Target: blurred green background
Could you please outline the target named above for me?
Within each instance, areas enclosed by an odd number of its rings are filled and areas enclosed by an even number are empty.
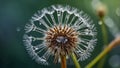
[[[99,21],[99,17],[97,17],[96,13],[94,10],[95,7],[98,2],[102,2],[103,3],[107,6],[108,12],[105,18],[105,21],[108,29],[109,42],[113,40],[114,38],[120,34],[120,0],[0,0],[0,68],[49,68],[60,68],[60,64],[46,66],[38,64],[33,60],[30,58],[26,51],[22,41],[24,32],[24,26],[29,20],[34,13],[41,9],[45,7],[49,7],[50,5],[57,4],[61,4],[65,5],[66,4],[79,9],[82,10],[89,15],[96,25],[98,32],[98,37],[97,35],[98,41],[98,42],[95,48],[94,52],[92,52],[92,56],[86,60],[81,62],[80,62],[83,67],[87,64],[93,59],[102,51],[103,45],[103,39],[100,37],[102,36],[100,27],[98,23]],[[107,58],[105,62],[104,68],[120,68],[120,46],[119,46],[115,48],[107,55]],[[74,65],[68,65],[68,68],[74,68]],[[96,66],[93,68],[96,68],[97,64]]]

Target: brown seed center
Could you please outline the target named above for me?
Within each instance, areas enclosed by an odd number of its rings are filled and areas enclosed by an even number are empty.
[[[63,26],[59,25],[60,26],[55,26],[55,27],[48,30],[46,37],[46,45],[49,46],[47,47],[51,49],[51,54],[52,52],[57,59],[60,55],[67,55],[71,53],[71,51],[72,53],[77,44],[78,40],[78,35],[77,31],[72,28],[67,26]]]

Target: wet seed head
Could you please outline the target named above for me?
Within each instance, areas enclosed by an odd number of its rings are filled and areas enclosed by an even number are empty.
[[[92,54],[89,52],[92,52],[96,43],[96,36],[97,32],[95,26],[87,14],[86,15],[83,11],[79,11],[78,9],[71,7],[67,5],[68,6],[57,5],[53,5],[51,6],[43,9],[34,14],[34,16],[30,19],[30,23],[27,23],[25,26],[25,33],[23,37],[23,41],[25,46],[28,53],[32,58],[34,60],[38,63],[42,64],[47,65],[50,63],[53,63],[53,59],[55,64],[56,63],[59,61],[61,55],[62,56],[68,56],[69,58],[70,53],[75,53],[75,54],[77,57],[78,61],[82,61],[88,58]]]

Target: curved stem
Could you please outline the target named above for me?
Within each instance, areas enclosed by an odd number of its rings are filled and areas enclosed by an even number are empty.
[[[93,66],[101,59],[109,52],[111,51],[109,50],[111,50],[116,46],[120,44],[120,37],[117,38],[110,43],[98,56],[85,67],[88,68],[92,68],[92,66]]]
[[[81,68],[79,63],[74,53],[71,53],[71,56],[74,63],[76,67],[77,68]]]
[[[67,68],[66,63],[66,56],[61,56],[61,68]]]

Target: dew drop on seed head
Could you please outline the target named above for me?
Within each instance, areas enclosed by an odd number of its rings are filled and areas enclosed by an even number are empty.
[[[57,13],[59,17],[61,13],[61,12],[59,10]]]
[[[42,23],[39,23],[40,26]]]
[[[88,32],[84,33],[87,35],[90,33]]]
[[[34,50],[38,50],[40,48],[34,47],[33,46]]]

